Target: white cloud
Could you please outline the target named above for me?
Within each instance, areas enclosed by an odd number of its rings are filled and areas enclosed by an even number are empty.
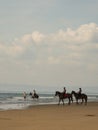
[[[96,78],[96,84],[98,81],[96,77],[98,73],[98,60],[97,62],[98,56],[98,25],[94,23],[89,24],[82,25],[78,28],[73,30],[74,29],[69,28],[66,30],[58,30],[57,32],[49,34],[44,34],[40,32],[36,31],[30,34],[26,34],[20,38],[15,38],[15,40],[11,43],[10,44],[6,43],[0,43],[0,63],[1,67],[0,70],[5,73],[1,79],[1,81],[5,81],[5,75],[7,75],[6,77],[6,81],[10,82],[15,81],[24,82],[30,82],[32,85],[32,78],[34,83],[41,83],[46,81],[46,85],[48,82],[55,84],[60,82],[65,83],[65,77],[67,81],[71,79],[76,84],[84,82],[88,84],[89,79],[90,79],[90,74],[94,74],[91,77],[93,79],[93,83],[94,83]],[[87,82],[84,80],[88,77],[89,77]],[[9,77],[9,73],[11,73],[10,75]],[[13,76],[14,74],[15,78]],[[55,77],[55,79],[52,78]],[[20,78],[19,76],[20,73]]]
[[[32,41],[32,35],[31,34],[28,34],[24,35],[21,39],[21,43],[24,43],[26,45],[30,44]]]
[[[18,45],[13,45],[15,46],[11,46],[7,48],[6,49],[7,54],[12,56],[16,56],[22,53],[23,52],[23,48],[22,47]]]
[[[70,28],[66,28],[68,29],[66,31],[62,30],[61,30],[54,34],[53,39],[55,41],[61,41],[71,43],[72,42],[76,43],[80,43],[91,42],[89,41],[94,40],[93,37],[97,34],[98,36],[98,25],[94,24],[96,23],[91,23],[89,24],[81,25],[78,29],[74,30]]]
[[[36,58],[33,59],[38,62],[38,60],[41,61],[41,59],[44,63],[44,61],[48,63],[57,63],[64,62],[64,59],[69,61],[70,60],[81,60],[81,59],[86,57],[89,54],[92,59],[92,54],[89,53],[92,52],[96,51],[97,54],[98,44],[98,38],[97,40],[98,34],[98,25],[94,23],[90,23],[88,24],[81,25],[79,28],[72,30],[74,29],[69,28],[66,30],[62,30],[62,29],[55,33],[48,34],[44,34],[37,31],[32,32],[34,33],[24,35],[24,36],[18,39],[18,38],[10,44],[9,45],[5,44],[0,44],[0,55],[5,55],[5,54],[11,57],[18,57],[23,55],[24,57],[28,52],[30,57],[32,57],[34,54]]]
[[[41,33],[37,31],[36,31],[32,33],[32,39],[35,43],[39,43],[43,41],[44,37],[45,37],[44,34]]]

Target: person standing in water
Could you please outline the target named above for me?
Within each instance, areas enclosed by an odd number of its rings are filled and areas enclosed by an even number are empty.
[[[26,98],[26,92],[23,93],[24,101]]]

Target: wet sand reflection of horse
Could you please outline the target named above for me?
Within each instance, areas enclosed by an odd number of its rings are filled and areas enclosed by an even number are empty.
[[[71,101],[73,102],[72,94],[68,93],[66,93],[66,95],[62,92],[57,91],[54,93],[56,94],[54,95],[59,97],[59,101],[58,106],[62,100],[63,106],[64,104],[64,99],[68,98],[67,99],[69,100],[68,104],[70,105]]]
[[[80,98],[82,101],[81,103],[82,105],[85,100],[85,106],[87,103],[87,99],[88,99],[87,95],[83,93],[79,94],[77,92],[73,91],[72,90],[71,94],[74,95],[74,96],[76,100],[76,104],[79,104],[78,101]]]

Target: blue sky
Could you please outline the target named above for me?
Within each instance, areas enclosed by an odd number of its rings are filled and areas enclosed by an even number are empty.
[[[98,1],[96,0],[73,0],[27,0],[0,0],[0,73],[0,83],[13,84],[26,84],[44,86],[48,87],[49,86],[98,86],[98,68],[97,70],[98,62],[97,60],[98,58]]]
[[[62,28],[66,29],[68,27],[78,27],[79,25],[91,22],[98,22],[97,15],[98,15],[97,10],[98,4],[97,0],[88,0],[84,1],[76,0],[72,1],[72,0],[48,0],[47,1],[43,0],[42,1],[38,0],[29,0],[28,2],[25,0],[18,1],[16,0],[11,0],[7,1],[7,0],[2,1],[0,0],[0,18],[1,16],[0,25],[1,26],[0,33],[2,34],[1,36],[1,40],[5,40],[4,41],[9,39],[12,40],[12,38],[18,37],[24,35],[25,33],[29,33],[33,31],[34,30],[38,30],[46,33],[47,32],[57,31],[57,30]]]

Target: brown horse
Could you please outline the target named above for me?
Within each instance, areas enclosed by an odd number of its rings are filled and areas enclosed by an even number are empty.
[[[73,90],[71,94],[74,95],[74,96],[76,100],[76,104],[79,104],[78,101],[80,98],[82,100],[81,105],[84,101],[85,99],[85,106],[87,104],[87,100],[88,98],[86,94],[82,93],[81,94],[77,93],[74,91]]]
[[[64,104],[64,99],[68,98],[67,99],[69,100],[68,104],[70,105],[71,101],[73,102],[72,94],[68,93],[66,93],[66,95],[62,92],[57,91],[54,93],[56,94],[54,95],[59,97],[59,101],[58,106],[62,100],[63,106]]]
[[[34,99],[34,98],[38,99],[39,97],[39,95],[35,93],[36,94],[32,95],[31,91],[29,95]]]

